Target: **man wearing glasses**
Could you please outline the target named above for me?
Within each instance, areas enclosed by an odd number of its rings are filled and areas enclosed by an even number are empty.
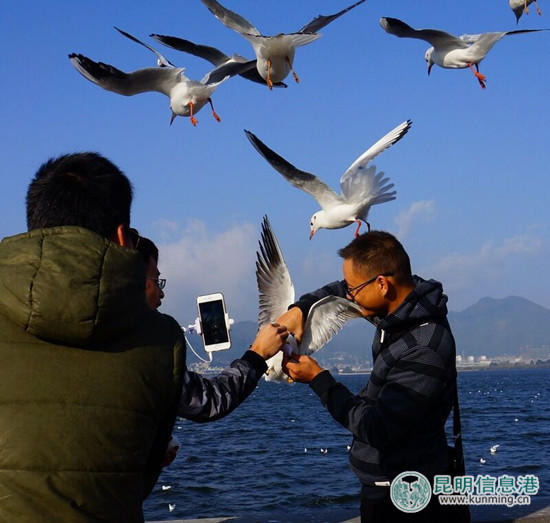
[[[447,466],[447,444],[444,427],[451,408],[456,380],[455,343],[447,321],[447,298],[440,283],[433,280],[424,280],[411,274],[410,260],[402,245],[391,234],[380,231],[371,231],[358,237],[338,253],[343,259],[343,280],[332,283],[312,293],[304,295],[278,320],[300,339],[304,321],[312,304],[327,295],[345,296],[363,308],[367,319],[377,327],[372,347],[373,368],[367,385],[356,395],[334,379],[328,370],[323,370],[313,358],[303,355],[285,359],[286,372],[296,381],[309,383],[333,417],[354,435],[349,457],[351,466],[361,482],[361,522],[396,521],[444,521],[438,510],[437,499],[418,514],[407,514],[394,507],[390,497],[389,487],[394,477],[405,471],[420,472],[431,480],[435,474],[444,474]]]

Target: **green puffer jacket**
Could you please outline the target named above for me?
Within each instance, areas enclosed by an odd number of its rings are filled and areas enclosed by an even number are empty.
[[[119,246],[88,230],[77,227],[56,227],[5,238],[0,244],[0,522],[38,522],[143,521],[142,502],[152,478],[157,474],[170,434],[181,390],[185,359],[182,331],[174,319],[147,309],[144,297],[144,265],[138,252]]]

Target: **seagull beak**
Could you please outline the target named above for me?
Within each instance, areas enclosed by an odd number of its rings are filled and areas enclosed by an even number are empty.
[[[313,237],[315,233],[316,232],[312,229],[311,229],[309,237],[309,239],[310,241]]]
[[[171,118],[170,120],[170,124],[171,126],[173,122],[177,115],[175,114],[177,113],[172,112]]]
[[[427,73],[429,77],[431,70],[431,69],[433,65],[433,63],[430,63],[428,66]]]

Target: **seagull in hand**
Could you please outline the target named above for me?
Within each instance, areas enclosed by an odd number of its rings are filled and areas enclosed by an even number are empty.
[[[366,168],[369,161],[402,138],[412,125],[413,121],[409,120],[400,124],[379,140],[355,160],[340,178],[340,185],[343,195],[338,195],[335,191],[314,175],[298,169],[268,147],[251,132],[245,130],[245,134],[257,151],[280,173],[294,186],[312,195],[323,208],[312,215],[310,223],[310,240],[319,228],[334,229],[343,228],[355,222],[357,226],[354,236],[358,236],[361,223],[365,221],[370,231],[370,226],[366,220],[369,209],[373,205],[383,203],[395,199],[396,191],[390,191],[393,185],[382,171],[377,173],[374,165]]]
[[[402,21],[395,18],[383,18],[379,19],[381,27],[388,33],[401,38],[413,38],[428,41],[432,46],[425,52],[425,59],[428,65],[428,75],[430,74],[432,66],[436,64],[444,68],[458,69],[463,68],[470,68],[482,88],[486,88],[486,77],[479,72],[479,64],[496,43],[505,36],[509,35],[541,31],[543,29],[529,30],[519,30],[504,32],[490,32],[473,35],[465,34],[458,37],[436,29],[414,29]]]
[[[177,116],[189,116],[193,127],[198,123],[194,116],[206,103],[210,103],[215,120],[221,121],[212,104],[211,95],[218,86],[231,77],[254,67],[254,61],[240,63],[236,62],[222,65],[209,72],[199,81],[191,80],[184,75],[185,68],[175,67],[158,51],[128,33],[116,28],[123,35],[142,45],[156,54],[159,67],[140,69],[127,74],[111,65],[100,62],[96,62],[81,54],[73,53],[68,56],[72,64],[84,77],[103,88],[125,96],[130,96],[149,91],[161,92],[170,98],[170,106],[172,113],[170,125]]]
[[[237,54],[230,56],[226,55],[221,51],[213,47],[204,45],[196,44],[188,40],[172,36],[152,34],[150,36],[168,47],[197,56],[206,60],[218,67],[229,63],[236,62],[242,63],[249,62],[249,60]],[[254,60],[254,67],[238,75],[257,83],[265,84],[265,80],[261,77],[256,68],[256,60]],[[276,82],[272,86],[286,88],[286,84],[282,82]]]
[[[260,250],[257,254],[256,275],[259,293],[259,314],[258,318],[259,328],[275,320],[284,313],[295,300],[294,287],[280,247],[267,216],[264,216],[261,235]],[[328,296],[319,300],[311,307],[305,322],[303,337],[299,344],[291,334],[287,339],[287,343],[283,349],[289,354],[304,354],[309,355],[317,351],[333,338],[349,319],[363,317],[363,312],[360,306],[342,297]],[[268,381],[291,381],[282,369],[283,352],[279,351],[276,355],[266,361],[268,369],[264,378]]]
[[[224,7],[215,0],[202,0],[215,17],[219,19],[225,26],[239,33],[250,42],[256,55],[257,61],[256,68],[271,90],[275,82],[281,82],[291,70],[295,80],[299,83],[299,79],[294,71],[293,64],[296,47],[308,44],[322,36],[316,32],[337,18],[366,0],[360,0],[337,13],[325,16],[319,15],[295,33],[288,34],[282,33],[275,36],[262,35],[258,29],[240,15]]]
[[[517,24],[523,13],[529,14],[528,6],[534,1],[536,6],[536,11],[538,15],[542,15],[542,11],[539,7],[537,0],[509,0],[509,6],[513,11],[516,17]]]

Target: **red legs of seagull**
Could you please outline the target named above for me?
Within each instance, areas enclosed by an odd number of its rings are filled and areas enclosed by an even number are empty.
[[[298,83],[300,82],[299,78],[295,72],[289,59],[288,57],[289,56],[285,57],[286,61],[288,64],[292,72],[294,78],[297,84]]]
[[[210,103],[212,110],[213,117],[217,120],[215,121],[221,122],[221,120],[220,118],[215,111],[213,105],[211,98],[208,98],[208,102]]]
[[[360,219],[356,219],[355,222],[357,223],[357,227],[355,231],[355,237],[356,239],[359,235],[359,230],[361,226],[362,222]],[[367,232],[369,232],[371,231],[371,227],[369,222],[365,221],[365,223],[367,227]]]
[[[192,125],[195,126],[196,126],[198,122],[194,116],[193,115],[193,102],[189,102],[190,112],[190,120]]]
[[[273,86],[273,84],[271,80],[271,64],[272,66],[271,60],[272,59],[268,58],[267,63],[267,84],[269,89],[272,90]]]
[[[471,70],[478,80],[479,84],[483,89],[487,88],[485,84],[486,78],[483,74],[479,73],[479,68],[478,64],[475,64],[475,71],[473,66],[470,62],[468,65]]]
[[[536,11],[538,15],[542,15],[542,12],[538,4],[538,0],[535,0],[536,10]]]

